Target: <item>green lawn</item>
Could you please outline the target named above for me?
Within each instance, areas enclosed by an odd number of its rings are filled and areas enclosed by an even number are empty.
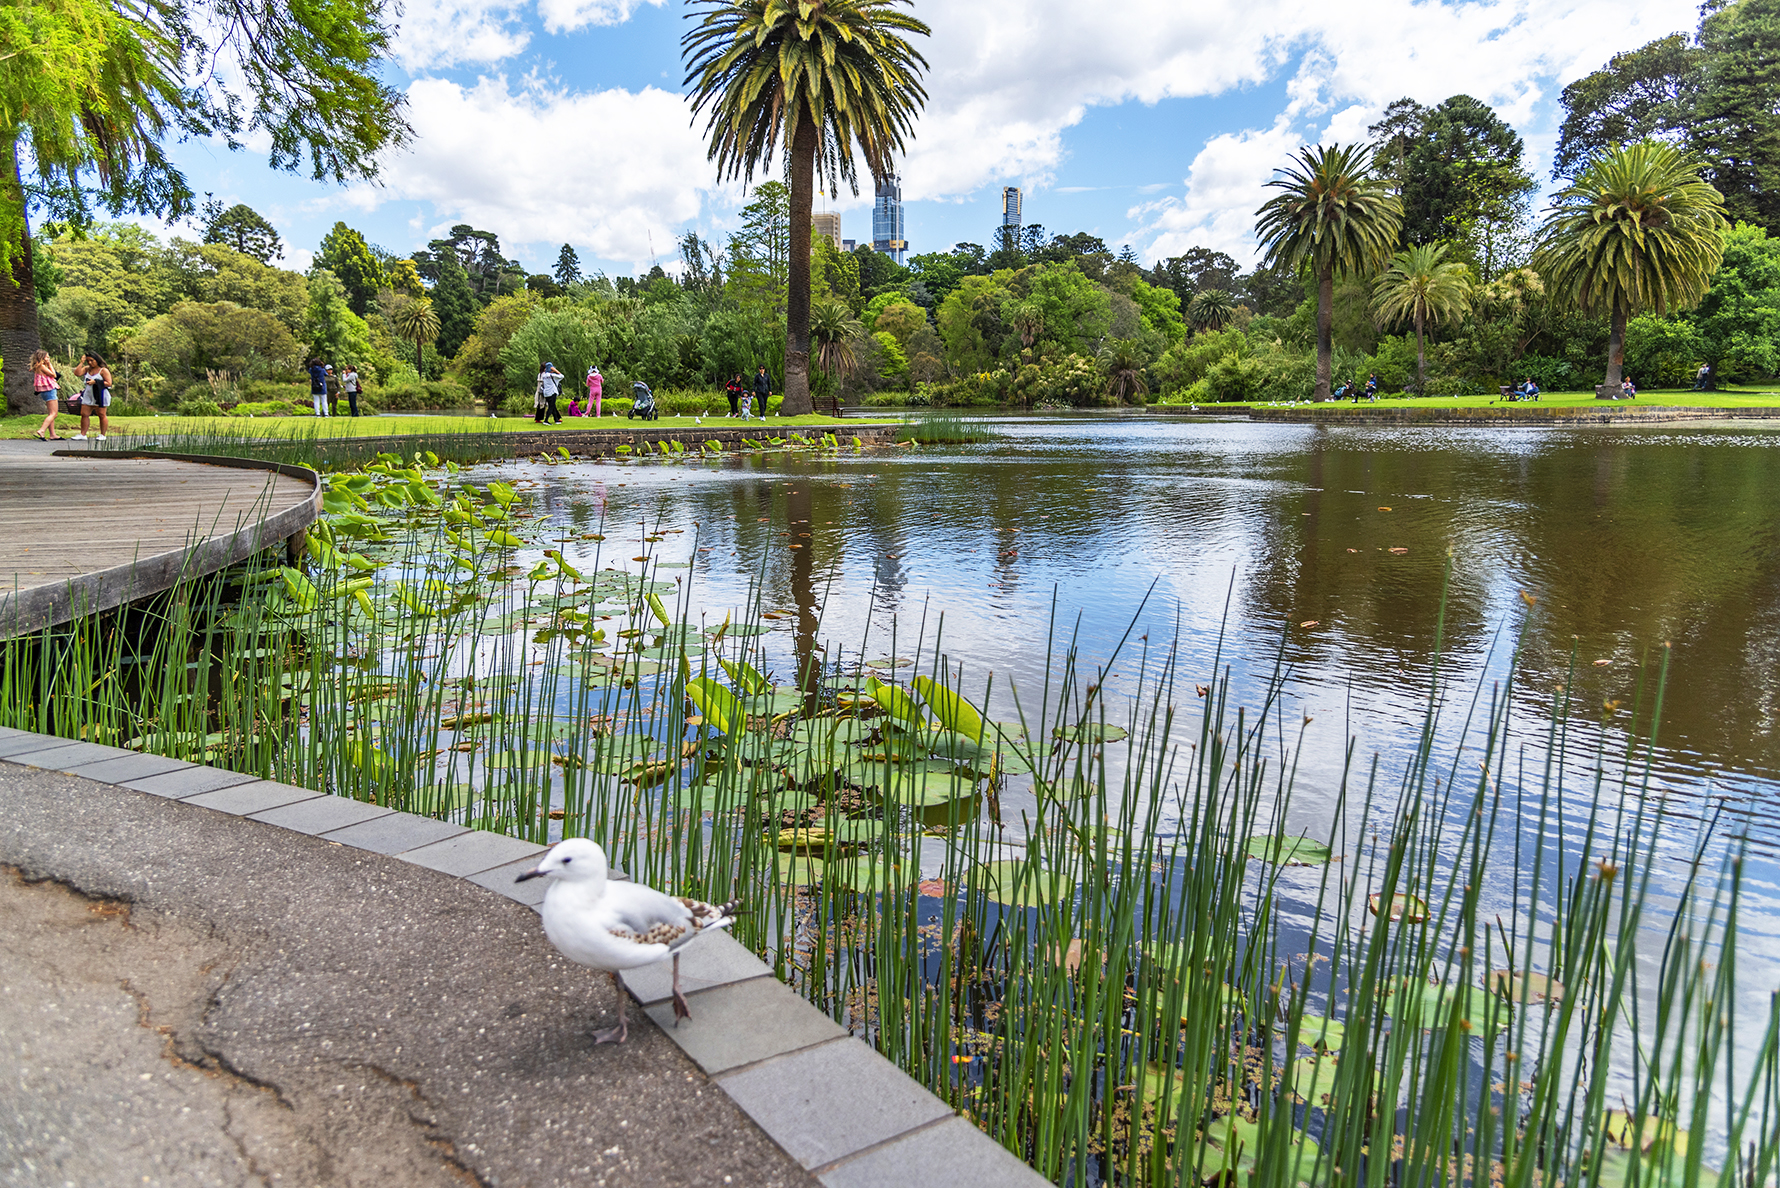
[[[110,423],[113,437],[145,432],[210,432],[317,435],[336,437],[527,431],[541,428],[529,418],[500,417],[410,416],[335,417],[318,420],[312,417],[222,418],[140,417],[112,417]],[[560,426],[546,427],[553,432],[562,429],[628,430],[750,427],[762,436],[797,427],[845,428],[855,422],[819,415],[746,421],[724,417],[663,417],[658,421],[634,421],[623,418],[567,418]],[[41,415],[0,417],[0,438],[29,438],[41,422]],[[57,432],[68,437],[79,430],[79,415],[59,415]]]
[[[1522,409],[1591,407],[1666,406],[1716,408],[1780,407],[1780,390],[1693,392],[1685,389],[1641,391],[1634,400],[1598,401],[1592,391],[1543,394],[1537,402],[1506,402],[1493,395],[1415,398],[1400,396],[1382,396],[1376,402],[1362,401],[1357,405],[1350,400],[1319,405],[1263,402],[1200,405],[1206,409],[1314,407],[1360,411],[1387,407],[1404,408],[1470,408],[1503,407]]]

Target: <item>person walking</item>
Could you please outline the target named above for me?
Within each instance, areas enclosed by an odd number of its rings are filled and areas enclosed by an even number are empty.
[[[543,424],[553,421],[560,425],[562,418],[556,404],[563,376],[551,362],[545,362],[538,375],[535,397],[535,422]]]
[[[771,382],[765,366],[761,364],[754,379],[753,392],[760,416],[764,420],[767,414],[768,406],[768,399],[771,393]]]
[[[74,436],[73,440],[87,440],[91,417],[96,409],[99,421],[99,431],[93,435],[96,440],[106,440],[108,429],[108,408],[111,396],[112,375],[102,358],[88,351],[75,369],[75,374],[82,378],[84,386],[81,397],[81,418],[80,431]]]
[[[348,362],[340,375],[340,385],[348,400],[351,417],[356,418],[360,415],[358,404],[361,387],[361,380],[355,364]]]
[[[47,351],[40,349],[32,355],[31,364],[34,391],[44,403],[46,411],[43,422],[33,436],[46,441],[64,440],[56,433],[59,393],[59,378],[53,362]]]
[[[603,378],[596,365],[590,367],[586,379],[589,403],[593,410],[593,416],[597,419],[602,415],[601,410],[603,387]]]
[[[737,372],[727,384],[725,390],[730,409],[729,417],[734,418],[739,416],[739,404],[744,385],[742,373]]]
[[[315,417],[325,417],[329,415],[328,397],[327,370],[319,359],[311,358],[307,366],[311,381],[312,400],[314,412]]]

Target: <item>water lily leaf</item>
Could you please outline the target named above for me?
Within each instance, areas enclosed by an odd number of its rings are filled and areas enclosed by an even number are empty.
[[[915,662],[909,657],[896,657],[884,656],[865,662],[865,666],[869,668],[897,668],[908,667]]]
[[[1053,737],[1060,739],[1068,739],[1075,742],[1107,743],[1121,741],[1128,737],[1128,731],[1122,727],[1096,722],[1083,722],[1067,728],[1060,726],[1053,730]]]
[[[1492,970],[1491,981],[1497,993],[1512,1002],[1545,1002],[1553,1004],[1564,1001],[1565,987],[1545,974],[1533,973],[1524,975],[1518,970]]]
[[[986,723],[980,712],[961,695],[924,676],[915,676],[911,683],[939,721],[949,730],[976,741],[983,738],[986,731]]]
[[[491,752],[484,758],[484,764],[491,768],[519,768],[535,765],[534,752],[503,750]]]
[[[809,886],[824,881],[829,869],[828,864],[820,857],[814,854],[799,852],[780,852],[775,855],[777,876],[781,885],[796,886]]]
[[[831,861],[827,868],[830,879],[841,888],[861,894],[880,894],[892,887],[913,886],[914,879],[908,877],[902,864],[876,856],[859,854]]]
[[[1249,857],[1286,866],[1310,866],[1326,864],[1332,860],[1333,854],[1329,846],[1305,835],[1268,834],[1250,838],[1246,848]]]
[[[746,713],[740,700],[729,690],[707,678],[700,677],[687,682],[686,689],[687,695],[706,719],[716,730],[725,735],[734,735],[746,731]]]
[[[1337,1058],[1328,1054],[1304,1057],[1292,1062],[1291,1069],[1293,1080],[1293,1099],[1300,1103],[1306,1103],[1318,1108],[1326,1108],[1332,1104],[1332,1097],[1338,1073]]]
[[[771,683],[767,676],[746,663],[738,660],[733,662],[719,658],[719,665],[731,678],[738,690],[749,695],[762,693],[771,689]]]
[[[742,700],[750,715],[767,716],[776,716],[796,711],[804,704],[804,696],[802,692],[790,686],[775,686],[768,692],[749,695]]]
[[[643,647],[638,654],[646,658],[656,660],[677,658],[683,655],[690,656],[702,655],[706,649],[701,645],[688,643],[675,643],[666,645]]]
[[[624,733],[596,737],[589,746],[585,756],[588,764],[593,770],[610,775],[625,774],[657,750],[658,744],[652,737],[640,734]]]
[[[1299,1042],[1315,1049],[1323,1051],[1335,1051],[1342,1047],[1345,1037],[1345,1024],[1322,1016],[1306,1015],[1300,1019]]]
[[[1426,901],[1419,897],[1403,893],[1397,893],[1392,896],[1389,911],[1389,917],[1393,922],[1422,923],[1428,918],[1429,910]],[[1382,903],[1382,893],[1373,893],[1368,898],[1368,909],[1373,916],[1379,916]]]
[[[1464,987],[1408,979],[1396,984],[1385,997],[1384,1013],[1395,1020],[1424,1029],[1445,1028],[1457,1008],[1469,1006],[1463,1017],[1474,1031],[1481,1032],[1489,1015],[1499,1028],[1505,1021],[1508,1007],[1500,1001],[1476,989],[1466,996]]]
[[[960,769],[949,767],[945,770],[919,770],[887,764],[887,776],[874,785],[885,799],[907,807],[930,808],[975,796],[978,781],[975,776]]]
[[[746,638],[755,637],[766,634],[771,631],[771,627],[759,624],[731,622],[727,627],[721,627],[721,633],[726,637]],[[716,634],[720,628],[705,628],[708,634]]]
[[[976,884],[988,898],[995,902],[1014,907],[1039,907],[1073,897],[1075,885],[1042,868],[1032,867],[1024,860],[1008,860],[976,866],[973,877]]]
[[[919,727],[924,725],[925,719],[918,702],[905,689],[880,681],[876,676],[868,676],[863,691],[870,696],[885,713],[900,722]]]
[[[994,764],[999,774],[1029,774],[1033,769],[1028,757],[1019,749],[1006,742],[992,731],[987,733],[980,742],[949,731],[936,732],[931,745],[934,753],[946,759],[967,764],[979,774],[987,775]]]

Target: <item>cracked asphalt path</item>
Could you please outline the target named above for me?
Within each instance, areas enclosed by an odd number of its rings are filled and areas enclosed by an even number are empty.
[[[595,1047],[589,1034],[617,1008],[610,982],[555,955],[532,910],[445,875],[289,831],[59,774],[0,767],[0,1083],[0,1185],[416,1185],[803,1186],[816,1183],[748,1119],[638,1010],[626,1045]]]

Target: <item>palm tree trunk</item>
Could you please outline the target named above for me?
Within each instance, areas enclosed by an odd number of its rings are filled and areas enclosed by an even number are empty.
[[[1616,304],[1612,311],[1606,376],[1603,388],[1610,389],[1609,396],[1616,397],[1623,378],[1625,336],[1628,318],[1624,307]]]
[[[1426,395],[1424,336],[1422,316],[1418,310],[1415,320],[1415,326],[1417,338],[1417,397]]]
[[[6,146],[10,171],[0,175],[0,206],[10,206],[20,211],[20,237],[12,246],[13,261],[9,276],[0,269],[0,363],[4,368],[5,407],[11,414],[42,413],[41,402],[35,401],[29,359],[41,346],[30,233],[25,211],[21,176],[15,140]]]
[[[416,352],[416,366],[417,380],[424,381],[424,375],[422,367],[423,351],[423,347],[421,339],[417,337],[414,341]]]
[[[1333,269],[1322,269],[1318,278],[1317,333],[1317,355],[1316,382],[1313,398],[1318,401],[1328,400],[1330,394],[1332,377],[1332,329]]]
[[[810,384],[811,218],[813,195],[813,168],[817,139],[816,126],[805,117],[798,122],[791,145],[789,250],[787,292],[787,346],[784,367],[784,397],[780,411],[782,416],[806,415],[812,411]]]

